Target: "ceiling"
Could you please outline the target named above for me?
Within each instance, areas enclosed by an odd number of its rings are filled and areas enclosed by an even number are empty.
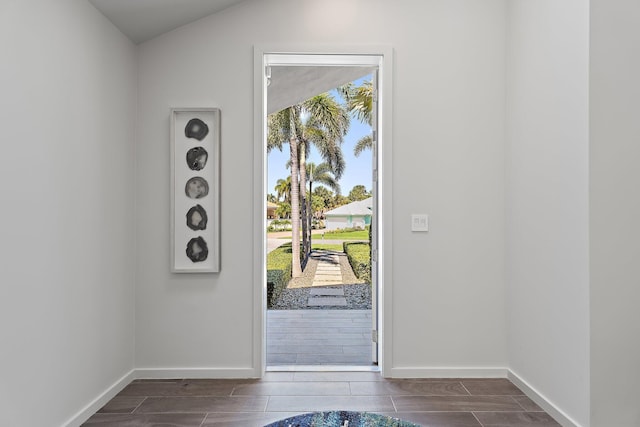
[[[137,44],[141,43],[167,32],[247,0],[87,0],[92,4],[131,40]]]
[[[88,0],[124,34],[133,42],[138,44],[247,0]],[[275,112],[313,96],[330,90],[368,74],[372,71],[373,67],[303,66],[273,66],[268,91],[268,113]]]

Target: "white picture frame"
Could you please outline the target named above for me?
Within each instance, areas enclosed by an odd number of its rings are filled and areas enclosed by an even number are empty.
[[[220,272],[220,110],[216,108],[172,108],[170,120],[170,139],[171,183],[170,187],[171,273],[213,273]]]

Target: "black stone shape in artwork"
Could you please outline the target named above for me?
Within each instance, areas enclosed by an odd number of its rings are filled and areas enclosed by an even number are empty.
[[[185,128],[185,136],[189,138],[194,138],[201,141],[208,135],[209,129],[207,125],[201,119],[197,118],[192,118],[187,124]]]
[[[203,169],[207,162],[208,157],[208,153],[205,148],[198,146],[200,147],[194,147],[187,151],[186,156],[186,160],[188,167],[192,170],[198,171]]]
[[[206,211],[202,206],[198,204],[198,205],[191,207],[186,215],[186,220],[187,226],[191,229],[195,231],[201,230],[205,230],[207,226],[208,217]]]
[[[208,249],[206,241],[201,237],[197,237],[190,240],[187,245],[186,252],[187,257],[194,263],[199,262],[205,261],[208,256]]]
[[[204,197],[208,195],[209,190],[209,186],[207,182],[204,178],[200,177],[193,177],[186,182],[185,189],[185,193],[189,198],[194,199],[199,199]]]

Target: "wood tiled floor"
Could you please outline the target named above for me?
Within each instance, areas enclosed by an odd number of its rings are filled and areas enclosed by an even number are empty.
[[[559,426],[554,420],[510,382],[504,379],[385,379],[375,372],[268,372],[263,379],[223,380],[190,379],[178,380],[136,380],[129,385],[83,425],[88,426],[228,426],[259,427],[283,418],[306,412],[336,410],[368,411],[392,416],[430,427],[536,427]]]

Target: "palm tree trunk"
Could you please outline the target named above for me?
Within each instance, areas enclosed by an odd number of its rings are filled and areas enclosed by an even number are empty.
[[[300,277],[302,274],[302,270],[300,260],[300,231],[299,227],[300,223],[300,218],[299,173],[298,169],[299,165],[298,160],[298,141],[295,136],[290,138],[289,144],[290,148],[291,168],[291,206],[292,228],[292,277]]]
[[[312,244],[312,219],[313,217],[311,208],[312,194],[312,186],[313,182],[309,180],[309,196],[307,200],[308,223],[309,237],[309,246],[311,252]]]
[[[306,143],[300,142],[299,155],[300,161],[299,165],[300,180],[299,185],[300,191],[301,211],[302,233],[302,245],[305,263],[310,253],[309,233],[307,217],[308,213],[307,207],[306,186]]]

